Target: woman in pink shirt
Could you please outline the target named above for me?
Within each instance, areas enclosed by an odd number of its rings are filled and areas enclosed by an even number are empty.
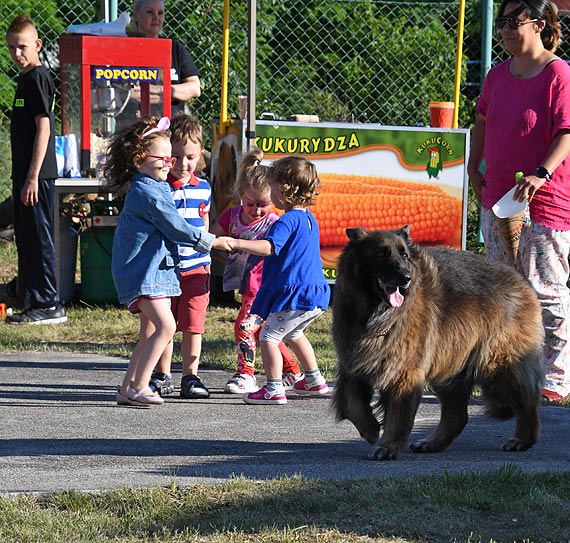
[[[570,292],[568,288],[570,241],[570,83],[570,67],[554,53],[560,41],[561,35],[557,6],[549,0],[502,0],[495,23],[505,48],[513,56],[491,69],[486,78],[477,105],[477,118],[473,129],[468,171],[473,190],[482,203],[482,223],[487,257],[508,264],[507,253],[491,208],[515,183],[515,172],[522,171],[525,177],[516,181],[518,186],[514,198],[529,201],[531,225],[523,229],[514,266],[535,288],[542,306],[545,331],[545,387],[542,394],[545,400],[556,403],[570,399]],[[479,169],[484,159],[485,173]]]

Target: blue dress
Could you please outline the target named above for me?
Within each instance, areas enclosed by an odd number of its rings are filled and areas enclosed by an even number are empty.
[[[286,310],[312,310],[319,306],[324,310],[328,309],[330,298],[330,288],[323,274],[320,253],[320,237],[318,224],[309,209],[294,209],[287,212],[272,225],[265,239],[272,243],[275,254],[265,257],[264,261],[261,287],[252,306],[252,313],[258,314],[265,320],[270,313]]]

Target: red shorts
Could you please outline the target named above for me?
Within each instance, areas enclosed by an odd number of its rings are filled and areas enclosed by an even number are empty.
[[[177,324],[177,331],[185,331],[198,334],[203,334],[205,329],[206,310],[209,303],[210,293],[210,266],[200,266],[180,277],[180,286],[183,293],[178,297],[172,298],[172,311]]]

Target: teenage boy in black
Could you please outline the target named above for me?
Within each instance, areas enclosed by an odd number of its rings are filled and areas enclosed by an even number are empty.
[[[7,28],[6,39],[11,57],[20,70],[11,117],[11,136],[14,215],[14,226],[18,256],[19,278],[23,281],[30,300],[29,307],[23,312],[6,317],[6,322],[12,324],[55,324],[64,322],[68,319],[58,297],[55,272],[56,268],[53,227],[54,181],[57,175],[53,105],[54,99],[54,84],[47,70],[40,62],[39,53],[42,44],[33,21],[27,15],[18,15]]]

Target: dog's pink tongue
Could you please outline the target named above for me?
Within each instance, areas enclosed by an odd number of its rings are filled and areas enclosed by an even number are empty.
[[[399,307],[403,304],[404,298],[400,292],[399,289],[400,288],[396,288],[394,292],[392,292],[389,296],[389,302],[392,307]]]

